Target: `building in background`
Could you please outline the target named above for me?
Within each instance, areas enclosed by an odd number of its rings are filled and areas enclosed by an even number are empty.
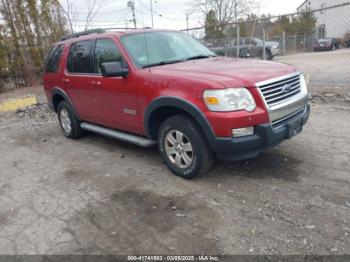
[[[318,38],[332,37],[337,38],[343,38],[346,33],[350,31],[350,5],[341,7],[317,12],[313,13],[317,19],[317,23],[316,36]],[[298,12],[304,11],[315,10],[325,8],[332,6],[350,2],[349,0],[305,0],[297,9]]]

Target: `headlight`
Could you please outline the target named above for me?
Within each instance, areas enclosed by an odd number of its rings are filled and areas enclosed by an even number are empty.
[[[207,106],[209,110],[216,112],[225,112],[245,110],[251,112],[255,110],[256,106],[255,101],[250,92],[245,88],[227,88],[229,89],[217,90],[208,90],[204,92],[204,99]]]

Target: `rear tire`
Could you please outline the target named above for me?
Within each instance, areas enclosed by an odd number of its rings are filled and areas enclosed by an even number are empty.
[[[58,114],[58,119],[62,130],[65,136],[69,138],[74,139],[78,138],[82,136],[82,130],[80,126],[80,122],[75,115],[73,110],[70,104],[65,101],[63,101],[59,103],[57,112]]]
[[[195,121],[185,115],[178,115],[165,120],[162,124],[159,131],[158,142],[159,151],[167,167],[177,176],[187,179],[192,179],[209,171],[214,162],[214,158],[205,136]]]

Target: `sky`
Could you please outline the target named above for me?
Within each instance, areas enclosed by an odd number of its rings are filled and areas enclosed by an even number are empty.
[[[153,6],[154,28],[165,29],[175,29],[177,30],[186,29],[187,25],[186,20],[186,15],[192,7],[194,0],[153,0]],[[99,13],[94,16],[93,21],[88,28],[97,28],[101,27],[105,28],[114,27],[132,27],[133,23],[131,22],[132,16],[131,10],[127,6],[128,0],[97,0]],[[297,7],[304,1],[300,0],[256,0],[261,2],[261,9],[254,12],[259,11],[259,14],[269,14],[276,15],[296,12]],[[151,27],[151,15],[150,0],[134,0],[136,13],[137,27]],[[68,0],[74,4],[76,10],[77,16],[73,18],[73,22],[75,31],[80,31],[84,29],[87,9],[86,3],[93,0]],[[199,14],[189,14],[189,28],[200,26],[203,17]],[[67,0],[61,0],[62,5],[65,9]]]

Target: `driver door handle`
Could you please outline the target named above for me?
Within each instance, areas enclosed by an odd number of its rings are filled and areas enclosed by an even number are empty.
[[[91,83],[93,87],[101,87],[102,85],[103,84],[99,81],[92,81]]]

